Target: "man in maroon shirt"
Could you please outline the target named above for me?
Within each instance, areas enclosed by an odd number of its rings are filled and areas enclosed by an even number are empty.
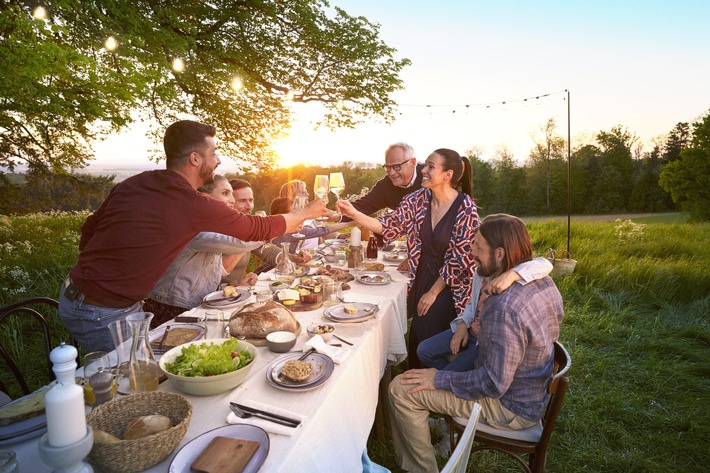
[[[245,215],[197,191],[198,186],[211,182],[220,160],[215,151],[215,127],[184,119],[169,126],[164,137],[167,169],[143,172],[116,185],[97,211],[88,217],[82,228],[78,260],[60,290],[60,317],[74,338],[88,351],[114,349],[107,326],[111,323],[141,309],[142,302],[181,250],[200,232],[205,231],[225,234],[247,241],[269,240],[294,229],[304,221],[327,213],[324,202],[317,198],[301,211],[270,217],[259,217]]]

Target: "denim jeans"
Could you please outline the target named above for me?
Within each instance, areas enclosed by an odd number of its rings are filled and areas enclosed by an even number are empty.
[[[452,355],[450,345],[454,333],[450,330],[446,330],[423,341],[419,345],[417,349],[417,355],[423,365],[441,370],[454,371],[462,372],[472,370],[478,354],[477,338],[468,334],[468,342],[465,348],[461,350],[453,360],[449,361],[448,357]]]
[[[66,285],[62,283],[59,295],[59,317],[71,335],[81,346],[85,352],[101,350],[109,352],[115,349],[108,327],[113,320],[124,319],[128,314],[142,311],[142,302],[140,301],[126,308],[110,308],[84,304],[84,295],[75,300],[69,301],[64,295]]]

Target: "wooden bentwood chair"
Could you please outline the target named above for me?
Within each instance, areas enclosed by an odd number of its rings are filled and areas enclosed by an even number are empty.
[[[514,431],[496,429],[482,423],[478,425],[474,440],[478,444],[472,448],[471,453],[486,450],[491,450],[503,452],[514,459],[529,473],[544,472],[546,463],[546,455],[551,436],[569,384],[569,379],[565,376],[571,366],[571,359],[567,351],[561,343],[554,342],[554,373],[546,391],[551,395],[549,401],[540,423],[528,429]],[[467,419],[454,417],[449,419],[450,439],[452,450],[456,442],[456,435],[461,433],[464,429]],[[527,464],[521,455],[529,455]]]
[[[43,337],[44,353],[37,353],[36,358],[46,364],[47,383],[55,379],[48,353],[52,350],[49,326],[45,317],[42,313],[51,310],[58,310],[58,301],[47,297],[35,297],[0,307],[0,327],[16,318],[20,332],[19,340],[38,332]],[[4,338],[0,346],[0,358],[12,374],[24,396],[32,391],[12,355],[13,350]],[[0,391],[8,393],[7,387],[0,379]]]

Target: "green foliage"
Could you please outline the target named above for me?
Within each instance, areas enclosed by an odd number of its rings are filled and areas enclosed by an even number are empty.
[[[563,295],[566,313],[559,338],[572,355],[571,384],[550,446],[547,468],[550,472],[585,471],[626,471],[704,472],[710,459],[706,444],[710,434],[710,373],[707,362],[710,352],[710,279],[706,270],[710,266],[709,223],[688,224],[675,217],[663,216],[632,221],[634,226],[644,222],[643,238],[628,238],[628,232],[619,233],[620,223],[631,229],[627,222],[584,223],[572,220],[572,248],[578,263],[574,274],[554,278]],[[88,213],[54,213],[0,218],[0,305],[39,295],[57,297],[59,286],[76,259],[79,229]],[[562,248],[566,243],[566,221],[545,221],[528,224],[536,254],[545,254],[548,248]],[[389,440],[380,443],[371,436],[367,452],[374,461],[398,472]],[[507,459],[478,453],[470,460],[476,471],[517,471]],[[4,347],[18,340],[16,331],[0,331],[0,341]],[[56,317],[50,321],[61,338],[66,333]],[[36,368],[29,349],[24,360],[27,369]]]
[[[682,150],[678,159],[665,165],[660,176],[660,184],[666,191],[670,192],[673,200],[680,209],[689,213],[692,220],[701,221],[710,221],[710,112],[704,118],[693,124],[693,132],[692,147]]]
[[[48,164],[56,170],[82,167],[92,158],[91,141],[121,128],[138,116],[155,124],[151,134],[158,142],[166,126],[177,118],[192,117],[219,127],[223,152],[246,163],[269,164],[273,157],[271,142],[287,128],[292,110],[287,94],[293,92],[293,102],[314,102],[323,105],[323,125],[331,127],[353,126],[374,115],[392,121],[395,103],[389,96],[403,86],[398,74],[410,61],[395,59],[396,51],[379,39],[379,26],[362,17],[352,17],[339,8],[330,9],[326,0],[305,0],[286,2],[217,0],[210,2],[106,2],[98,0],[51,0],[44,3],[49,15],[47,20],[34,20],[28,3],[15,1],[0,3],[0,97],[4,97],[0,121],[0,166],[24,162],[36,167]],[[116,39],[118,46],[113,52],[102,47],[108,35]],[[175,58],[184,61],[183,71],[173,69]],[[236,92],[231,85],[236,77],[242,85]]]

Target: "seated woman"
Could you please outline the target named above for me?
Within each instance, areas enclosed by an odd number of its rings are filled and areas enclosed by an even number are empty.
[[[301,226],[297,231],[304,236],[298,238],[292,233],[287,233],[272,240],[272,244],[279,246],[284,242],[289,242],[289,253],[296,254],[301,250],[301,246],[304,241],[313,238],[317,238],[345,228],[352,225],[351,221],[329,225],[321,227],[317,227],[306,225]],[[280,197],[273,200],[271,204],[270,213],[272,215],[288,213],[292,211],[293,203],[292,199]],[[276,264],[268,263],[264,263],[256,269],[257,274],[267,271],[273,268]]]
[[[229,236],[208,232],[202,232],[195,237],[179,255],[160,279],[144,303],[143,310],[154,313],[150,328],[156,327],[185,311],[198,306],[206,295],[218,289],[222,276],[232,270],[240,258],[256,247],[261,246],[263,242],[245,242]],[[231,186],[224,176],[216,175],[213,182],[197,189],[215,199],[220,200],[230,207],[234,207],[234,199]],[[238,284],[252,284],[256,281],[247,278],[243,281],[234,281]]]
[[[446,330],[421,342],[417,348],[417,355],[423,366],[440,370],[463,372],[471,370],[478,355],[478,334],[480,327],[479,313],[482,309],[485,299],[490,295],[500,294],[516,282],[523,285],[546,276],[552,271],[553,266],[546,258],[538,257],[518,265],[494,277],[484,278],[475,271],[472,287],[472,303],[468,304],[463,314],[452,321],[450,330]],[[450,360],[451,355],[455,357]]]

